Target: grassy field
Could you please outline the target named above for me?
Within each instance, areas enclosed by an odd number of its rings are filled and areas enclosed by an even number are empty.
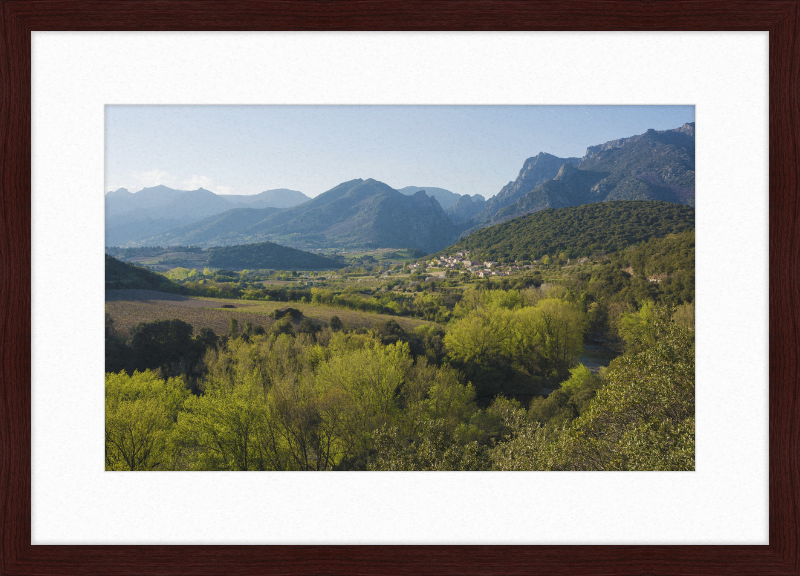
[[[245,322],[252,322],[254,326],[260,325],[269,330],[275,321],[268,316],[271,311],[289,306],[301,310],[305,317],[326,324],[333,315],[338,316],[346,326],[357,328],[371,328],[394,318],[405,330],[410,330],[422,324],[431,324],[423,320],[356,311],[311,304],[180,297],[153,291],[135,290],[111,290],[106,292],[106,307],[114,322],[115,329],[124,336],[138,323],[166,319],[180,319],[192,325],[196,332],[203,327],[211,328],[218,335],[227,334],[231,318],[236,318],[241,328]],[[225,304],[237,307],[233,309],[220,308]],[[298,319],[293,322],[296,328],[302,319]]]

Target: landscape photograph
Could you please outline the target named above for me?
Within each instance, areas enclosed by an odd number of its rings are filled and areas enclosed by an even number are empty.
[[[534,106],[200,106],[108,105],[105,116],[105,471],[695,471],[695,106],[538,105]]]

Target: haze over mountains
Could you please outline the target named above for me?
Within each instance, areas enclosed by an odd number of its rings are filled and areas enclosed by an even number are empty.
[[[159,186],[131,194],[125,188],[106,194],[106,245],[190,245],[209,246],[241,244],[267,241],[302,249],[415,248],[434,253],[473,231],[548,208],[557,208],[618,200],[656,200],[694,206],[695,126],[693,122],[672,130],[653,131],[588,147],[583,158],[562,158],[543,152],[525,161],[516,179],[509,182],[487,200],[481,195],[463,196],[441,188],[410,186],[396,190],[374,179],[347,181],[312,199],[299,192],[286,189],[271,190],[252,196],[221,196],[207,190],[181,191]]]
[[[339,185],[301,205],[272,213],[265,210],[248,209],[231,211],[202,220],[194,224],[148,239],[148,244],[159,245],[191,244],[205,246],[250,243],[267,241],[303,249],[330,247],[343,249],[358,247],[386,247],[417,248],[430,252],[448,243],[458,234],[458,230],[435,199],[420,191],[412,196],[405,195],[383,183],[372,179],[356,179]]]
[[[128,244],[140,239],[151,237],[192,222],[239,207],[256,208],[288,208],[311,199],[301,192],[285,189],[270,190],[250,196],[238,195],[219,195],[202,188],[192,191],[178,190],[161,185],[153,187],[145,188],[134,194],[123,188],[107,193],[105,197],[106,227],[106,246]]]

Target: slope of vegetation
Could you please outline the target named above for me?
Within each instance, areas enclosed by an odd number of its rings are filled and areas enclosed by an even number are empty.
[[[544,210],[484,229],[476,231],[440,253],[445,254],[468,249],[473,258],[507,261],[537,259],[547,255],[565,253],[567,258],[589,255],[598,250],[609,252],[620,250],[641,242],[694,228],[694,208],[672,203],[652,201],[616,201],[590,204],[574,207]]]
[[[118,289],[146,289],[157,290],[165,292],[180,293],[183,288],[161,275],[130,263],[120,261],[112,256],[105,254],[105,290]]]
[[[268,242],[261,243],[216,247],[210,248],[207,263],[209,267],[233,269],[269,269],[312,270],[335,269],[342,266],[343,262],[339,259],[330,258]]]

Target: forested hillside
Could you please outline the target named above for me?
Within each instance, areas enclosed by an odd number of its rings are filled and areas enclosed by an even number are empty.
[[[337,268],[344,266],[342,259],[336,258],[330,258],[268,242],[263,243],[216,247],[210,249],[207,264],[213,268],[242,269],[280,269],[303,270],[319,270]]]
[[[118,260],[106,253],[105,258],[105,290],[126,289],[146,289],[170,292],[180,292],[182,288],[161,275],[136,265]]]
[[[468,249],[474,259],[507,261],[537,259],[544,256],[564,253],[567,258],[589,255],[598,250],[613,252],[641,242],[694,228],[694,209],[688,206],[664,202],[650,201],[621,201],[589,204],[580,206],[545,210],[477,231],[437,254],[446,254]]]

